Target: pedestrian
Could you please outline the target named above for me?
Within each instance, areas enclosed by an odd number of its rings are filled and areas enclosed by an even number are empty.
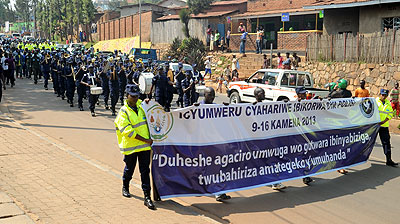
[[[256,54],[262,54],[262,40],[264,35],[264,31],[262,26],[259,26],[257,30],[256,39]]]
[[[125,166],[123,174],[123,181],[122,196],[130,198],[131,196],[129,189],[129,184],[135,169],[137,160],[139,163],[139,169],[141,177],[141,186],[144,193],[144,205],[150,209],[154,210],[155,206],[151,200],[150,169],[151,153],[153,141],[150,137],[149,130],[145,113],[141,105],[142,101],[139,100],[140,90],[138,86],[134,84],[128,84],[126,87],[126,92],[127,98],[124,105],[121,108],[114,122],[115,125],[119,148],[124,157]]]
[[[290,53],[287,52],[286,54],[286,58],[282,64],[283,65],[283,69],[291,70],[289,69],[291,69],[291,65],[292,63],[290,57]]]
[[[380,117],[381,122],[379,122],[380,127],[379,130],[379,135],[385,155],[386,155],[386,165],[394,167],[398,165],[398,163],[393,162],[391,156],[391,145],[390,141],[389,124],[389,120],[391,120],[393,116],[393,110],[391,106],[390,102],[387,98],[390,91],[383,89],[380,90],[380,95],[376,100],[378,106]]]
[[[361,80],[360,83],[360,87],[355,90],[355,97],[368,97],[370,96],[369,92],[365,87],[366,83],[365,80]]]
[[[231,34],[231,30],[232,29],[228,28],[226,36],[226,43],[228,51],[230,52],[229,50],[230,48],[230,44]]]
[[[244,57],[246,56],[245,51],[246,40],[247,38],[248,33],[246,32],[245,32],[241,35],[240,40],[241,40],[239,48],[240,48],[240,52],[243,56]]]
[[[108,105],[108,103],[110,95],[110,91],[108,79],[107,74],[112,72],[112,58],[111,58],[107,60],[109,61],[104,61],[102,66],[97,73],[101,80],[103,92],[104,102],[105,109],[108,110],[110,109]]]
[[[9,85],[5,82],[7,82],[8,79],[9,81],[8,72],[8,64],[7,62],[8,54],[7,52],[3,54],[1,58],[1,62],[3,77],[3,82],[4,90],[6,89],[5,86],[6,84]]]
[[[280,69],[283,69],[283,62],[284,60],[279,51],[277,54],[277,61],[278,67],[276,68]]]
[[[307,98],[307,89],[306,91],[305,87],[298,87],[295,89],[297,97],[299,101],[304,100],[308,99]],[[313,180],[313,179],[309,177],[305,177],[304,179],[303,177],[303,183],[307,185],[308,185],[315,180]]]
[[[246,32],[246,28],[243,24],[241,21],[238,27],[238,33],[245,33]]]
[[[209,48],[211,52],[214,51],[214,47],[215,43],[214,45],[215,40],[214,31],[212,31],[210,37],[210,48]]]
[[[199,106],[201,104],[216,104],[214,103],[215,95],[215,90],[211,87],[206,87],[204,91],[204,98],[200,103],[196,104],[195,105],[195,106]],[[223,201],[231,199],[231,196],[228,195],[224,193],[223,194],[219,194],[215,195],[216,201],[223,202]]]
[[[295,52],[294,51],[292,55],[293,55],[292,63],[294,71],[295,69],[296,71],[299,66],[300,61],[301,63],[301,58],[297,56],[297,53]]]
[[[85,86],[86,86],[85,91],[86,89],[86,94],[88,97],[89,104],[89,108],[91,112],[91,116],[94,117],[96,116],[95,111],[95,107],[98,100],[99,96],[98,94],[94,94],[91,92],[91,88],[94,87],[101,87],[102,85],[100,78],[95,74],[93,65],[89,65],[88,68],[88,72],[84,74],[84,76],[82,78],[80,83]]]
[[[348,90],[347,89],[348,84],[347,80],[343,79],[339,79],[337,86],[339,88],[332,92],[331,97],[332,98],[350,98],[352,97],[352,93]],[[346,174],[349,172],[344,169],[341,169],[337,171],[341,174]]]
[[[56,70],[57,68],[57,74],[59,82],[59,91],[58,96],[60,96],[62,100],[65,100],[66,84],[66,77],[64,71],[65,64],[67,59],[66,60],[65,54],[62,59],[61,57],[59,61],[58,59]]]
[[[235,54],[233,54],[232,57],[233,57],[232,60],[231,68],[232,72],[232,81],[233,81],[238,78],[239,75],[238,70],[239,69],[240,69],[239,63],[239,59],[237,58]]]
[[[396,118],[399,118],[400,109],[399,102],[399,84],[400,83],[396,82],[394,88],[391,90],[390,95],[391,99],[390,100],[393,111],[395,111]]]
[[[210,80],[212,77],[211,62],[211,56],[207,56],[206,59],[205,64],[204,62],[205,66],[205,72],[204,76],[205,78],[208,73],[210,76]]]
[[[218,90],[221,94],[222,92],[222,90],[223,84],[225,80],[222,73],[221,75],[220,73],[220,75],[217,80],[218,84],[218,86],[216,90],[218,93]]]
[[[271,60],[267,58],[267,56],[265,53],[263,56],[263,64],[262,68],[265,69],[270,68],[271,62]]]
[[[58,55],[56,54],[54,54],[51,60],[51,78],[52,78],[54,94],[57,94],[58,97],[60,97],[59,92],[59,82],[57,72],[57,67]]]
[[[210,25],[208,25],[208,27],[206,31],[206,42],[208,48],[210,46],[211,38],[212,30]]]

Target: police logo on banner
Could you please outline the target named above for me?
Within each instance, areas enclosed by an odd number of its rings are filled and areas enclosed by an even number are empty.
[[[171,113],[168,113],[164,111],[163,107],[162,107],[158,104],[156,104],[148,109],[147,112],[147,116],[149,128],[153,130],[154,131],[150,131],[151,136],[154,141],[161,141],[167,138],[167,135],[171,130],[173,126],[173,117]]]
[[[374,104],[370,98],[364,98],[360,104],[360,109],[362,114],[367,118],[371,118],[373,116],[374,112]]]

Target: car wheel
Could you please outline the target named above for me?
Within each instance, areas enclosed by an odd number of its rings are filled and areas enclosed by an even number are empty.
[[[230,97],[230,104],[237,104],[241,103],[241,100],[238,92],[233,92]]]

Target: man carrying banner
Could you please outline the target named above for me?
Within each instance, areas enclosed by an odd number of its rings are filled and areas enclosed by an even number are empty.
[[[391,146],[390,141],[389,124],[389,120],[392,119],[393,115],[393,110],[391,106],[390,102],[387,98],[390,91],[383,89],[380,90],[380,95],[376,100],[378,107],[380,115],[381,122],[378,123],[382,126],[379,129],[379,135],[384,151],[385,156],[386,154],[386,165],[394,167],[398,165],[398,163],[393,162],[391,158]]]
[[[200,103],[201,104],[214,104],[215,94],[215,90],[211,87],[207,87],[204,91],[204,100],[199,103],[199,104],[195,104],[195,106],[199,106]],[[231,199],[231,196],[228,195],[224,193],[225,194],[215,195],[216,201],[222,202],[222,201]]]
[[[150,209],[154,210],[155,206],[151,199],[150,193],[151,189],[150,180],[150,169],[151,153],[153,141],[150,137],[150,135],[144,110],[141,105],[142,101],[139,100],[140,90],[138,86],[134,84],[128,84],[126,87],[127,99],[121,108],[114,122],[116,127],[116,131],[118,140],[118,144],[121,152],[124,156],[125,167],[123,175],[123,182],[122,195],[125,197],[131,197],[129,190],[129,183],[134,172],[137,160],[139,161],[139,168],[141,176],[142,188],[144,192],[144,205]]]

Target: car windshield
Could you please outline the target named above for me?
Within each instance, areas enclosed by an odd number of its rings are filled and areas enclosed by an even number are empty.
[[[73,49],[74,48],[81,47],[83,46],[80,44],[72,44]]]
[[[191,71],[193,70],[191,66],[189,65],[183,65],[183,70],[186,71],[188,70]],[[173,71],[177,71],[178,69],[178,64],[174,64],[173,66],[172,64]]]

